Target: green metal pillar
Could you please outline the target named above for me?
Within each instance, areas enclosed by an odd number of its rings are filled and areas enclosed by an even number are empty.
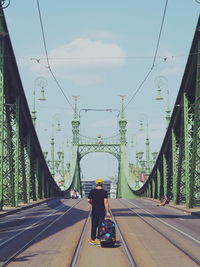
[[[156,182],[154,177],[152,180],[152,197],[155,198],[156,198],[157,193],[156,190]]]
[[[119,175],[118,180],[119,178],[117,189],[117,198],[132,198],[135,196],[134,195],[128,183],[129,175],[130,177],[129,171],[129,167],[127,155],[126,138],[126,128],[127,122],[125,118],[124,109],[124,96],[121,96],[122,101],[121,108],[120,117],[118,122],[119,126],[120,140],[120,150],[119,171]]]
[[[73,136],[72,139],[72,145],[76,145],[75,146],[79,144],[79,131],[80,121],[78,116],[77,105],[77,98],[79,97],[75,96],[74,98],[75,102],[74,111],[74,116],[72,122],[72,132]]]
[[[168,193],[168,185],[167,187],[168,183],[167,178],[168,180],[167,173],[167,164],[166,159],[164,154],[163,156],[163,185],[164,189],[163,187],[164,191],[163,189],[165,197]]]
[[[151,195],[151,183],[149,181],[148,188],[148,196],[150,199]]]
[[[39,194],[39,188],[40,184],[39,175],[39,162],[38,158],[36,158],[35,162],[35,166],[34,170],[35,168],[34,181],[35,179],[34,186],[35,184],[34,192],[35,190],[34,195],[34,199],[32,200],[36,200],[34,201],[38,200]]]
[[[197,61],[196,82],[195,94],[194,111],[194,117],[193,136],[192,151],[191,168],[190,179],[189,177],[190,182],[188,186],[189,187],[190,195],[188,201],[188,207],[193,207],[194,198],[194,194],[196,194],[196,196],[200,197],[200,32],[199,34],[199,38],[197,48]]]
[[[20,164],[19,164],[20,146],[20,119],[19,98],[16,99],[15,108],[15,117],[16,115],[15,121],[16,119],[15,126],[14,145],[14,182],[14,192],[13,196],[14,200],[13,204],[15,207],[18,206],[19,187],[19,170]]]
[[[55,167],[54,152],[54,138],[52,135],[51,142],[51,162],[50,167],[51,173],[54,178],[55,175]]]
[[[50,196],[50,192],[49,194],[50,190],[50,183],[49,179],[46,179],[46,196],[44,197],[48,198]]]
[[[15,123],[17,122],[12,119],[13,117],[13,110],[11,106],[11,104],[9,108],[6,104],[5,110],[5,114],[4,133],[4,172],[3,176],[4,182],[3,184],[4,188],[4,202],[12,206],[15,206],[15,182],[14,175],[15,177],[14,162],[14,156],[15,146],[14,148],[15,142],[11,139],[15,139],[15,128],[13,131],[12,127],[17,124]]]
[[[187,207],[191,207],[192,205],[192,192],[190,176],[190,156],[189,133],[189,125],[188,106],[188,101],[186,96],[184,93],[183,100],[183,108],[184,124],[183,128],[184,132],[184,163],[183,161],[184,167],[184,173],[185,187],[186,201],[186,205]]]
[[[3,185],[4,165],[4,119],[5,99],[5,94],[4,75],[4,39],[2,34],[0,37],[0,210],[2,210],[3,206],[3,189],[4,191]],[[4,32],[3,23],[3,16],[1,11],[0,16],[0,32]]]
[[[160,171],[161,170],[157,169],[157,198],[160,199],[161,199],[161,182]]]
[[[29,133],[28,136],[25,138],[27,139],[26,148],[27,152],[26,150],[27,155],[26,160],[26,203],[30,203],[31,183],[30,184],[31,176],[31,137]]]
[[[153,180],[151,180],[150,185],[150,198],[153,198]]]
[[[171,143],[172,151],[172,163],[171,161],[172,167],[172,175],[173,191],[173,201],[176,205],[177,204],[179,203],[180,195],[180,187],[178,187],[178,183],[177,170],[177,153],[176,138],[173,128],[171,133],[172,137],[172,141]]]
[[[79,193],[83,194],[79,191],[81,191],[81,183],[80,168],[80,164],[79,145],[79,131],[80,122],[78,114],[77,103],[78,96],[74,96],[74,114],[73,119],[71,123],[72,123],[72,153],[70,165],[70,176],[71,184],[69,187],[69,189],[76,189]],[[66,181],[65,184],[66,185],[67,184]],[[68,190],[68,194],[70,193]]]
[[[25,203],[27,203],[27,199],[26,188],[27,187],[26,182],[26,174],[27,176],[26,167],[26,159],[27,155],[26,148],[25,140],[21,138],[20,149],[21,154],[20,152],[21,169],[21,173],[22,177],[21,176],[22,181],[21,182],[21,188],[23,197],[22,198],[24,199],[20,199]]]
[[[45,193],[45,188],[44,190],[45,186],[45,177],[44,172],[42,169],[41,178],[41,199],[44,199]]]

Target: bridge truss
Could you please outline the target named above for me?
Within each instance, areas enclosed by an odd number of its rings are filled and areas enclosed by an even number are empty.
[[[127,122],[124,115],[124,98],[122,98],[122,105],[118,123],[119,125],[119,132],[116,136],[104,138],[99,134],[96,138],[86,137],[81,135],[79,131],[80,122],[77,110],[77,99],[75,97],[74,117],[72,123],[72,132],[73,136],[72,143],[72,153],[70,167],[70,179],[66,182],[65,186],[68,190],[72,188],[76,188],[81,193],[80,168],[80,160],[86,155],[90,153],[98,152],[102,152],[111,154],[118,160],[119,166],[117,190],[117,197],[122,198],[130,198],[134,196],[130,186],[128,186],[127,180],[130,180],[130,176],[129,167],[126,148],[126,126]]]
[[[124,116],[124,109],[122,100],[122,107],[119,119],[119,134],[114,141],[110,139],[102,139],[98,138],[88,141],[83,139],[79,132],[79,127],[80,123],[77,112],[76,105],[72,126],[73,137],[72,144],[72,155],[70,165],[70,176],[65,183],[66,188],[69,190],[74,187],[81,191],[80,172],[80,161],[86,154],[94,152],[104,152],[109,153],[118,159],[119,165],[119,169],[117,189],[117,197],[122,198],[129,198],[139,196],[155,198],[160,198],[164,195],[168,195],[177,204],[184,201],[188,207],[192,207],[200,200],[200,19],[199,19],[177,99],[175,104],[170,122],[160,151],[153,169],[146,182],[140,189],[136,190],[135,185],[130,176],[126,147],[126,126],[127,122]],[[0,210],[6,204],[14,206],[18,206],[19,202],[29,203],[31,199],[35,200],[57,195],[62,195],[62,192],[55,182],[49,170],[43,155],[32,120],[22,85],[2,8],[0,6]]]
[[[3,11],[3,9],[0,4],[0,210],[5,205],[19,206],[19,202],[29,203],[32,200],[42,199],[50,196],[61,195],[61,191],[55,182],[48,168],[42,152],[32,120],[26,99],[18,70]]]
[[[160,198],[165,195],[171,198],[176,205],[182,202],[186,203],[187,207],[192,207],[200,202],[200,18],[199,18],[193,40],[179,92],[173,111],[170,123],[159,154],[153,169],[148,179],[142,188],[133,192],[139,196],[144,196],[154,198]]]

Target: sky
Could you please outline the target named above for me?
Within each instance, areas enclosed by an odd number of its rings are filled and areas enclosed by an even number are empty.
[[[11,40],[18,65],[20,75],[29,106],[31,112],[33,108],[33,95],[35,87],[36,99],[35,103],[37,112],[36,129],[42,149],[48,151],[50,156],[50,143],[53,131],[55,139],[55,151],[64,150],[66,163],[70,160],[70,152],[72,132],[71,122],[73,117],[73,110],[71,106],[74,102],[73,96],[79,96],[78,101],[81,135],[95,137],[100,134],[104,137],[113,136],[118,133],[117,111],[110,112],[96,111],[86,112],[82,109],[120,109],[121,104],[120,95],[125,95],[125,115],[128,122],[127,127],[127,144],[129,161],[135,163],[135,151],[145,151],[145,139],[147,135],[147,124],[151,152],[159,150],[163,140],[166,130],[165,112],[167,105],[167,89],[169,93],[169,102],[171,111],[180,87],[182,77],[199,15],[200,3],[194,0],[168,0],[165,18],[154,67],[137,94],[133,97],[142,82],[152,66],[165,6],[166,0],[139,1],[133,0],[104,0],[98,1],[92,0],[76,1],[62,0],[58,1],[46,0],[40,0],[40,7],[50,65],[53,73],[60,85],[60,89],[49,71],[46,59],[36,0],[10,0],[10,4],[4,11]],[[95,179],[99,176],[105,180],[109,177],[117,175],[117,161],[112,155],[104,153],[90,153],[81,160],[81,167],[83,179]],[[161,75],[164,80],[161,87],[164,100],[160,101],[155,100],[158,79]],[[38,101],[41,87],[38,83],[38,77],[42,77],[45,82],[45,93],[47,101]],[[139,123],[141,119],[146,127],[144,132],[139,132]],[[62,131],[55,132],[57,120],[60,120]]]

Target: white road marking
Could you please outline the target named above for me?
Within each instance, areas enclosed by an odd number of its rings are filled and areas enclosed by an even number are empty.
[[[44,217],[40,220],[32,224],[24,229],[24,230],[13,236],[7,240],[0,244],[0,248],[1,247],[7,243],[12,240],[16,237],[18,236],[27,230],[32,228],[32,227],[45,219],[51,215],[55,213],[59,210],[67,206],[64,205],[63,206],[51,213]]]
[[[32,242],[33,241],[45,231],[51,226],[55,223],[67,213],[75,206],[80,202],[80,201],[77,203],[76,203],[65,212],[52,222],[40,232],[33,238],[21,248],[16,252],[8,259],[6,259],[8,260],[4,262],[4,265],[8,263],[8,261],[9,263],[11,259],[15,257],[22,251],[27,247],[27,245],[31,244]]]
[[[127,200],[126,201],[128,202],[141,210],[142,210],[147,213],[151,215],[151,216],[155,218],[159,221],[168,226],[174,230],[180,233],[188,238],[192,240],[198,244],[200,244],[200,241],[196,239],[182,231],[166,222],[159,218],[155,216],[149,212],[141,208],[135,204]],[[134,211],[139,217],[143,217],[140,215],[135,211]]]

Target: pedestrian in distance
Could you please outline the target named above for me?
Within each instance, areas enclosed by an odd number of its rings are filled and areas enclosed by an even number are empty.
[[[99,234],[100,226],[105,217],[105,216],[110,217],[108,199],[108,195],[107,191],[103,189],[103,180],[99,178],[100,179],[96,179],[95,184],[96,182],[96,187],[90,191],[89,195],[88,196],[88,203],[92,204],[91,221],[91,237],[90,244],[95,245],[100,245],[99,236]]]
[[[168,197],[165,195],[161,200],[160,204],[156,205],[159,206],[166,206],[164,205],[169,204],[170,201]]]

